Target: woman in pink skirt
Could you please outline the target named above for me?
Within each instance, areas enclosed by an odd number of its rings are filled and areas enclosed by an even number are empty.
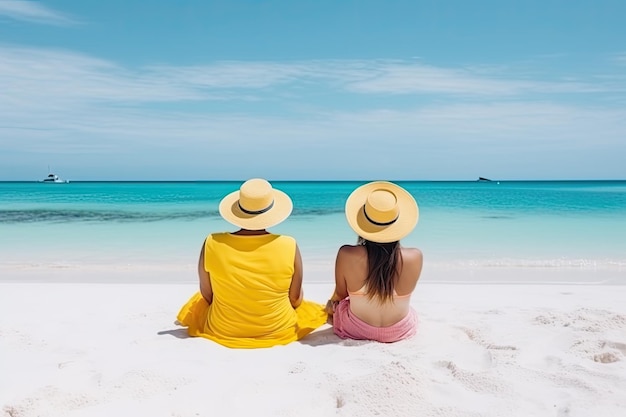
[[[419,211],[416,201],[404,188],[390,182],[376,181],[364,185],[356,189],[347,200],[345,210],[349,225],[359,236],[357,245],[344,245],[338,251],[335,268],[335,290],[325,309],[331,318],[335,334],[342,338],[393,342],[413,336],[417,329],[417,314],[410,304],[410,299],[421,273],[423,260],[421,251],[416,248],[402,248],[399,241],[413,230],[418,221]]]

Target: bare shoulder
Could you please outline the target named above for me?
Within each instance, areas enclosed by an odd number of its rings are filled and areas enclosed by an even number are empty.
[[[411,261],[417,261],[421,262],[423,259],[423,255],[420,249],[416,248],[409,248],[403,247],[402,250],[402,255],[404,260]]]
[[[404,267],[410,274],[419,276],[423,265],[423,255],[420,249],[414,248],[402,248],[402,260]]]
[[[343,245],[339,250],[337,254],[336,261],[336,266],[342,268],[347,268],[351,269],[367,261],[367,252],[365,247],[360,245]]]
[[[342,246],[341,246],[338,252],[338,258],[339,256],[343,257],[347,257],[362,256],[367,253],[365,247],[361,245],[344,245]]]

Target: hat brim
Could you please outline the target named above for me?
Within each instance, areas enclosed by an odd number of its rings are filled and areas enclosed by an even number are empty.
[[[292,213],[293,205],[291,198],[285,193],[277,189],[273,189],[273,206],[266,212],[259,214],[250,214],[243,212],[239,206],[239,202],[240,190],[236,191],[229,194],[222,199],[219,205],[219,211],[221,216],[230,223],[241,228],[251,230],[262,230],[277,225],[286,219]]]
[[[413,196],[403,188],[390,182],[384,181],[375,181],[363,185],[353,191],[347,199],[345,207],[345,212],[347,220],[350,226],[360,237],[373,242],[382,243],[386,243],[398,241],[410,234],[417,224],[419,217],[419,208]],[[385,226],[378,226],[370,222],[366,217],[364,212],[364,208],[368,195],[373,191],[383,189],[391,192],[396,196],[399,209],[399,215],[397,219],[393,224]]]

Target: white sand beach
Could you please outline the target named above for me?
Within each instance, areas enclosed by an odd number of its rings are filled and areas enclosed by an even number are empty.
[[[285,416],[574,416],[615,417],[626,413],[626,286],[594,285],[441,284],[420,282],[412,300],[421,320],[417,337],[393,344],[338,339],[326,325],[302,341],[269,349],[231,350],[204,339],[188,338],[185,330],[174,324],[175,313],[197,287],[193,284],[118,283],[0,283],[0,415],[4,417],[121,416],[179,417],[216,415]],[[306,298],[324,303],[332,289],[332,285],[307,283],[305,289]]]

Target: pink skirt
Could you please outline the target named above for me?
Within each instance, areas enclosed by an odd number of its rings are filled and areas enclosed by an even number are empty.
[[[416,334],[418,321],[417,314],[413,308],[410,308],[409,313],[400,321],[388,327],[376,327],[368,324],[358,318],[351,312],[349,297],[339,302],[335,309],[333,316],[333,329],[335,334],[343,339],[374,340],[379,342],[390,343],[405,339]]]

